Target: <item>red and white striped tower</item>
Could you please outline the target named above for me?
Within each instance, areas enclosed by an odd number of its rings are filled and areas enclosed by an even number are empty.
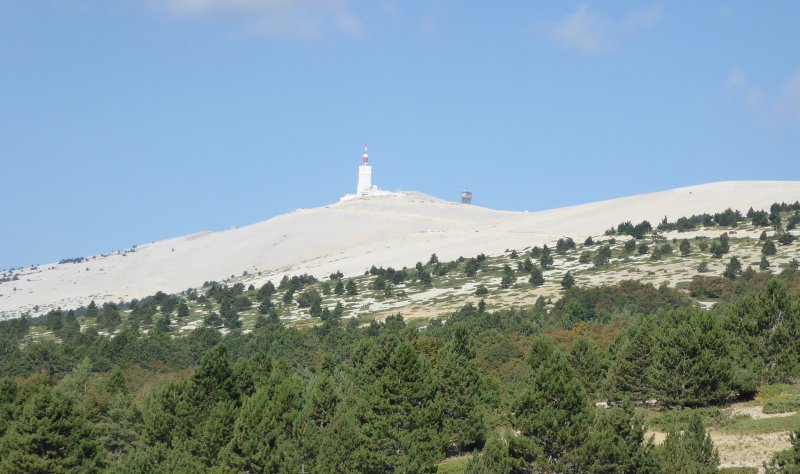
[[[362,163],[359,167],[358,183],[356,194],[360,196],[367,194],[372,189],[371,178],[372,174],[371,170],[371,166],[368,161],[368,148],[366,142],[364,148],[364,153],[362,157]]]

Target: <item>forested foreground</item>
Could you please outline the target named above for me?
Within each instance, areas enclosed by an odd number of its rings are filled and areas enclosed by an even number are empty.
[[[201,328],[179,338],[154,330],[146,334],[125,321],[114,338],[80,330],[73,314],[56,312],[47,317],[60,339],[30,342],[23,337],[31,323],[25,319],[2,323],[0,343],[0,472],[322,472],[435,472],[441,459],[464,454],[473,456],[466,472],[698,473],[715,471],[719,459],[699,417],[691,416],[674,425],[661,447],[645,438],[643,421],[634,407],[646,403],[659,409],[714,406],[754,397],[761,384],[794,381],[800,373],[800,274],[789,268],[777,277],[751,272],[733,282],[724,278],[725,295],[712,310],[701,309],[681,290],[629,282],[598,288],[571,287],[554,305],[541,299],[515,311],[488,312],[483,305],[467,305],[443,321],[433,320],[421,329],[396,316],[363,327],[334,311],[314,328],[301,330],[284,327],[274,313],[259,317],[251,334],[235,330],[224,336],[215,329]],[[769,468],[791,473],[800,470],[800,441],[792,452],[782,453]]]

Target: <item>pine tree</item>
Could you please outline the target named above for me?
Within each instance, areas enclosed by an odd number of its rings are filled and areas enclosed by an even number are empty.
[[[190,399],[195,388],[189,379],[179,382],[172,382],[162,387],[147,399],[142,414],[144,427],[143,442],[150,447],[161,444],[171,449],[190,437],[192,429],[196,422],[198,414]]]
[[[210,407],[205,407],[207,414],[201,424],[194,428],[192,438],[187,444],[194,457],[203,462],[206,470],[210,470],[218,462],[220,453],[232,438],[237,415],[237,404],[232,400],[225,400],[217,403]]]
[[[561,281],[561,286],[565,289],[569,289],[573,287],[575,283],[575,280],[570,271],[568,271],[564,276]]]
[[[674,430],[669,433],[659,450],[663,474],[707,474],[716,473],[719,462],[719,455],[710,436],[706,432],[699,415],[693,414],[687,427],[682,433]]]
[[[522,262],[520,264],[520,268],[523,272],[528,273],[529,273],[533,270],[534,266],[530,258],[531,257],[526,256]]]
[[[441,425],[440,432],[444,449],[450,454],[459,454],[467,448],[482,444],[485,430],[483,404],[480,398],[483,388],[483,384],[478,366],[474,361],[475,353],[474,345],[465,326],[459,324],[454,327],[451,341],[438,352],[435,370],[436,390],[436,402],[441,411]]]
[[[627,401],[623,406],[597,411],[592,429],[587,441],[580,449],[581,461],[581,472],[603,474],[611,473],[652,474],[660,473],[658,461],[651,438],[644,440],[644,426],[640,417],[634,415],[633,404]]]
[[[245,401],[240,410],[234,426],[231,440],[221,454],[221,464],[227,468],[239,472],[301,473],[301,451],[300,442],[294,435],[302,408],[302,382],[285,368],[275,368],[271,373],[268,383],[257,390],[253,396]]]
[[[734,280],[740,275],[742,271],[742,267],[741,263],[736,256],[730,258],[730,260],[725,269],[723,276],[729,279]]]
[[[588,433],[590,418],[585,394],[563,354],[549,342],[539,337],[531,357],[531,362],[533,373],[530,381],[514,404],[514,426],[524,436],[532,439],[542,451],[542,455],[537,457],[534,464],[540,469],[550,472],[562,472],[579,470],[577,450],[585,441]]]
[[[338,405],[336,412],[330,422],[320,432],[317,446],[316,471],[322,474],[335,474],[366,471],[364,460],[369,458],[365,448],[366,442],[362,433],[359,415],[366,410],[363,401],[355,398],[348,398]]]
[[[593,264],[595,268],[598,268],[606,266],[609,264],[612,253],[611,249],[609,245],[602,245],[597,251],[593,259]]]
[[[729,237],[726,231],[725,233],[721,234],[719,238],[719,243],[721,252],[724,254],[724,253],[728,253],[730,249],[729,238]]]
[[[102,311],[97,317],[96,321],[98,328],[113,333],[122,321],[117,304],[112,303],[104,303]]]
[[[86,317],[89,318],[95,318],[99,315],[99,310],[97,305],[94,300],[92,300],[87,307],[86,312]]]
[[[141,426],[142,422],[141,414],[134,404],[133,398],[128,389],[124,376],[119,368],[114,368],[105,379],[99,380],[95,379],[89,385],[83,402],[89,421],[93,423],[93,436],[99,444],[103,446],[109,455],[109,465],[119,462],[124,455],[133,450],[140,437]]]
[[[762,254],[766,256],[773,256],[775,255],[777,250],[775,245],[773,241],[771,239],[767,239],[764,244],[762,248]]]
[[[573,249],[577,246],[574,241],[571,237],[567,237],[561,238],[557,241],[556,249],[557,253],[562,254],[566,253],[569,250]]]
[[[680,253],[682,257],[686,257],[691,254],[691,245],[688,239],[683,239],[680,244],[679,247]]]
[[[500,288],[506,289],[512,286],[516,281],[513,269],[507,264],[503,266],[503,276],[501,277]]]
[[[660,319],[664,322],[657,332],[656,349],[653,354],[651,373],[652,383],[659,401],[668,405],[695,406],[719,402],[725,399],[730,392],[733,376],[733,370],[726,335],[714,314],[710,312],[695,309],[663,315]]]
[[[435,463],[441,456],[439,448],[441,444],[436,431],[437,422],[440,418],[430,366],[426,358],[417,354],[411,346],[401,341],[394,348],[384,368],[376,373],[377,377],[365,393],[366,410],[362,427],[366,444],[364,448],[363,470],[371,472],[430,472],[435,470]]]
[[[171,449],[159,443],[153,446],[140,446],[122,459],[120,463],[111,467],[110,472],[116,474],[177,474],[203,472],[207,470],[201,461],[191,453],[182,448]]]
[[[0,378],[0,439],[4,435],[8,427],[14,420],[19,410],[18,400],[17,399],[21,391],[16,381],[13,377],[7,376]]]
[[[432,277],[430,272],[426,271],[421,271],[423,272],[419,273],[419,278],[420,282],[423,286],[428,287],[432,286]]]
[[[800,306],[793,304],[786,287],[778,278],[771,278],[761,291],[747,293],[725,308],[727,327],[730,332],[738,335],[739,350],[741,354],[738,359],[752,361],[754,366],[760,368],[760,379],[767,383],[786,382],[800,372]]]
[[[193,386],[193,397],[198,405],[207,405],[237,397],[233,389],[234,383],[232,370],[226,346],[217,346],[204,355],[197,370],[192,378]]]
[[[549,269],[553,266],[554,260],[552,256],[551,251],[546,244],[541,250],[539,260],[540,258],[540,265],[542,269]],[[533,250],[532,253],[533,256]]]
[[[298,425],[297,435],[301,441],[302,450],[301,463],[303,467],[316,464],[324,431],[331,424],[340,401],[340,395],[334,379],[333,369],[335,364],[331,356],[326,356],[323,362],[323,366],[311,383],[307,385],[307,393],[301,418]]]
[[[598,396],[600,391],[605,384],[605,380],[608,369],[608,361],[606,356],[595,343],[584,337],[579,337],[573,343],[568,355],[568,359],[579,380],[580,380],[589,396]]]
[[[526,454],[535,451],[532,442],[509,431],[502,435],[492,434],[488,439],[482,453],[475,452],[467,467],[465,474],[490,474],[513,473],[525,468],[526,462],[533,459]]]
[[[529,282],[532,285],[536,287],[543,285],[545,281],[541,268],[537,266],[532,266],[530,271],[530,275]]]
[[[239,315],[237,310],[233,306],[229,299],[225,299],[222,303],[220,309],[220,317],[222,318],[222,322],[223,326],[227,328],[232,329],[240,327],[242,323],[239,319]]]
[[[652,392],[648,375],[648,371],[651,361],[651,350],[654,343],[652,324],[641,323],[632,328],[624,340],[618,341],[620,345],[610,366],[607,379],[607,391],[610,399],[619,401],[628,398],[635,401],[642,401],[648,398]]]
[[[0,471],[7,473],[50,473],[89,472],[96,471],[104,456],[104,451],[97,444],[92,435],[90,426],[83,412],[73,399],[65,395],[58,389],[44,386],[40,388],[28,398],[17,418],[10,425],[5,435],[0,441]]]
[[[190,315],[190,311],[188,306],[186,302],[185,301],[181,301],[178,306],[177,313],[178,318],[185,318],[189,316]]]
[[[259,289],[256,295],[257,301],[262,301],[270,299],[274,295],[276,291],[274,284],[270,280],[261,287]]]
[[[260,304],[258,310],[259,314],[264,315],[265,315],[269,314],[272,308],[274,307],[272,301],[269,299],[263,299]]]

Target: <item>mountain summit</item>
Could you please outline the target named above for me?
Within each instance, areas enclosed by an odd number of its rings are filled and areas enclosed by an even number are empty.
[[[161,241],[116,253],[6,272],[0,286],[0,318],[8,318],[27,312],[39,314],[55,307],[70,308],[82,306],[94,299],[97,303],[138,298],[160,291],[173,293],[201,285],[206,281],[222,281],[234,277],[256,284],[288,274],[309,273],[321,278],[338,270],[348,275],[360,274],[372,266],[411,266],[436,252],[444,260],[481,253],[494,254],[510,248],[523,248],[552,242],[565,235],[578,239],[601,234],[606,229],[623,221],[637,222],[646,219],[655,224],[666,215],[672,220],[693,214],[718,212],[730,207],[745,212],[749,208],[764,209],[774,202],[793,202],[800,198],[800,181],[736,181],[699,185],[538,212],[510,212],[445,201],[428,195],[411,192],[368,195],[313,209],[300,209],[256,224],[219,232],[203,232]]]

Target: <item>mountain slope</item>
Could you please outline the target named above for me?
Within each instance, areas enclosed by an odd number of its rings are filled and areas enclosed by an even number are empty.
[[[248,226],[220,232],[204,232],[144,245],[133,251],[95,257],[76,263],[49,264],[14,272],[17,280],[0,283],[0,317],[11,317],[26,311],[40,313],[54,307],[78,307],[93,299],[97,302],[136,298],[162,291],[173,293],[213,280],[221,281],[246,271],[257,281],[280,278],[282,274],[311,273],[321,277],[340,269],[344,274],[360,274],[371,266],[410,266],[435,252],[444,260],[481,253],[496,254],[508,248],[522,248],[554,241],[563,235],[570,235],[577,240],[600,234],[609,227],[625,220],[658,222],[666,215],[672,219],[697,213],[721,211],[728,207],[745,211],[750,207],[763,210],[776,201],[793,202],[800,198],[800,182],[745,181],[712,183],[533,213],[500,211],[448,202],[417,193],[397,193],[393,195],[355,199],[313,209],[299,210]]]

